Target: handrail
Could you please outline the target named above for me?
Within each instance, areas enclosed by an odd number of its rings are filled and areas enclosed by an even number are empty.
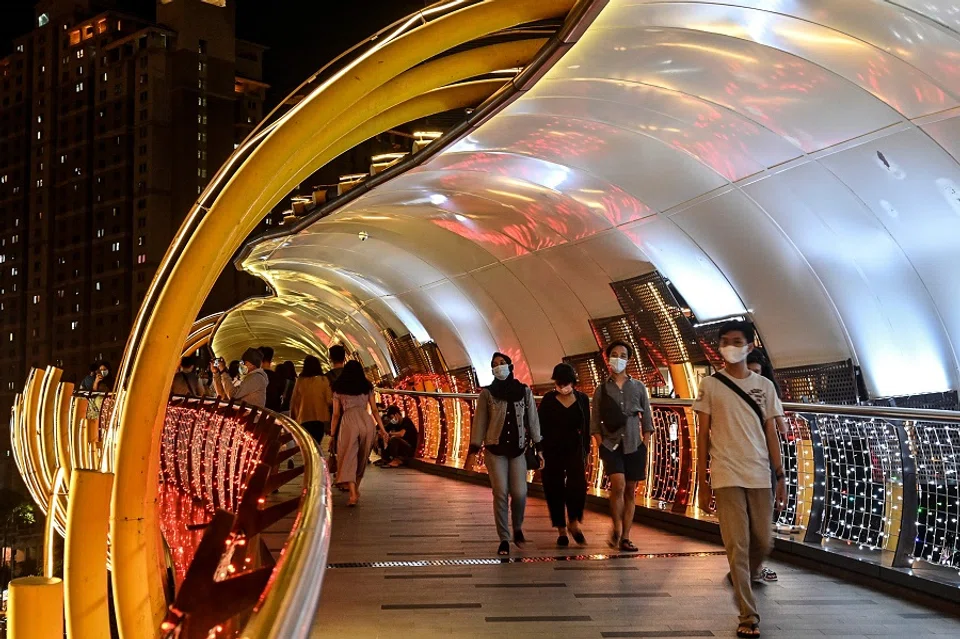
[[[782,404],[785,411],[795,413],[842,415],[854,417],[877,418],[900,420],[933,421],[952,423],[960,423],[960,412],[930,409],[919,409],[899,407],[887,407],[851,405],[808,404],[806,403],[786,402]],[[432,397],[443,399],[477,399],[479,395],[475,393],[444,393],[421,391],[389,389],[377,389],[378,393],[390,395],[402,395]],[[694,400],[686,399],[658,398],[654,397],[649,401],[656,405],[688,408],[693,406]],[[534,396],[538,401],[542,396]]]
[[[332,502],[330,477],[326,465],[314,440],[300,424],[285,416],[265,410],[293,437],[302,454],[304,469],[304,496],[299,513],[267,588],[267,593],[240,635],[245,638],[307,638],[310,634],[319,600],[330,541]]]

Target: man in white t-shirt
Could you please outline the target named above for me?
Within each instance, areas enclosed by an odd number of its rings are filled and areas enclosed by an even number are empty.
[[[714,491],[721,532],[730,568],[730,575],[740,609],[737,637],[760,637],[759,616],[750,581],[772,546],[770,523],[772,516],[770,468],[774,469],[777,481],[775,496],[778,508],[785,502],[785,485],[776,422],[784,413],[772,381],[750,371],[746,364],[747,355],[754,349],[755,330],[752,324],[740,321],[724,323],[719,332],[720,353],[727,364],[723,371],[702,381],[699,395],[693,407],[698,419],[698,453],[699,501],[701,509],[709,511],[710,489]],[[710,462],[709,485],[707,479],[708,454]]]

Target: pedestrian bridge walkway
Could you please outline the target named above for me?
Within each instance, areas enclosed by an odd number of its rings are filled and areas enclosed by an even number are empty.
[[[558,549],[543,500],[530,494],[524,528],[529,541],[520,552],[514,548],[509,561],[497,557],[490,491],[486,487],[411,470],[370,468],[363,482],[361,505],[347,509],[344,496],[335,495],[329,560],[313,637],[480,638],[505,636],[585,638],[622,637],[735,637],[736,615],[731,591],[726,581],[727,565],[721,545],[644,526],[632,535],[640,550],[639,556],[609,555],[604,541],[610,521],[603,512],[587,512],[584,529],[589,544],[583,549]],[[960,636],[960,621],[921,604],[776,560],[770,563],[780,576],[779,583],[757,585],[764,637],[803,639],[821,636],[844,637]]]

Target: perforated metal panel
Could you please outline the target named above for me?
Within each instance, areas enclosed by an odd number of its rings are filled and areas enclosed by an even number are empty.
[[[385,331],[384,335],[386,339],[390,356],[398,373],[398,378],[402,378],[413,374],[430,372],[428,364],[418,341],[411,335],[396,336],[392,331]]]
[[[424,363],[427,369],[426,372],[438,374],[444,374],[446,371],[446,365],[439,347],[436,342],[430,341],[421,345],[420,349]]]
[[[469,366],[451,370],[447,373],[450,379],[452,386],[452,391],[458,393],[474,393],[478,391],[479,387],[476,372],[472,366]]]
[[[784,401],[849,405],[858,403],[858,396],[855,370],[851,360],[798,367],[776,369],[775,376],[781,388]]]
[[[677,364],[688,362],[698,363],[707,363],[690,320],[680,306],[665,279],[658,273],[651,273],[633,279],[616,282],[611,284],[621,306],[627,314],[631,314],[634,324],[640,329],[642,338],[653,340],[658,347],[648,347],[652,354],[659,353],[668,363]]]
[[[565,357],[563,361],[569,364],[575,369],[579,382],[579,389],[591,397],[601,381],[606,378],[607,374],[606,366],[601,352],[594,352]]]
[[[615,341],[623,341],[631,345],[634,355],[628,362],[628,374],[642,381],[649,387],[664,386],[665,382],[638,331],[628,315],[613,316],[589,321],[600,349],[606,349],[607,345]]]
[[[916,395],[878,399],[871,401],[870,404],[881,406],[892,406],[905,408],[926,409],[960,411],[960,399],[957,391],[949,391],[942,393],[931,393]]]

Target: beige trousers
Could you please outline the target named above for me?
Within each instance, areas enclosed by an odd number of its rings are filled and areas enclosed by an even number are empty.
[[[772,518],[772,496],[770,488],[754,489],[735,487],[715,489],[717,514],[719,518],[721,533],[730,568],[731,579],[739,607],[739,623],[759,623],[760,618],[752,588],[752,576],[758,571],[772,544],[771,522]]]

